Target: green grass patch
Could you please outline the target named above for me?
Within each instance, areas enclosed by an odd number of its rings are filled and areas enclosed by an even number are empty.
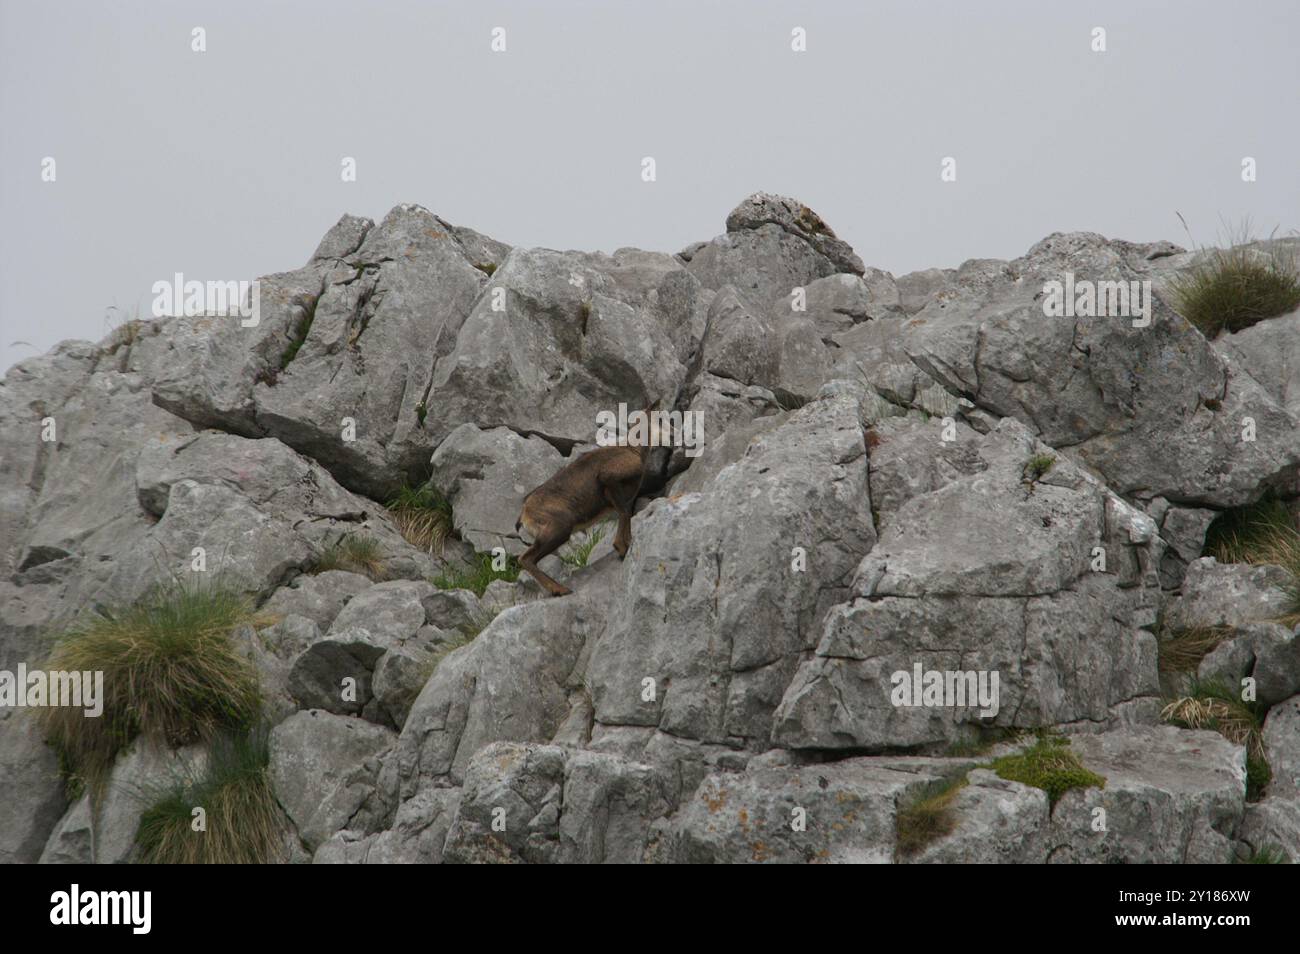
[[[152,805],[143,813],[136,836],[137,862],[153,864],[258,864],[273,861],[280,848],[284,823],[269,780],[269,748],[266,728],[260,726],[249,733],[216,737],[210,745],[206,767],[197,777],[185,778],[158,794]],[[202,808],[203,814],[196,817],[195,808]],[[202,830],[194,830],[200,817]]]
[[[1272,779],[1271,767],[1264,756],[1253,755],[1248,752],[1246,761],[1247,779],[1247,800],[1254,802],[1263,797],[1264,792]]]
[[[324,549],[308,572],[314,574],[325,572],[329,570],[341,570],[363,574],[375,581],[382,581],[386,576],[386,566],[381,556],[381,547],[375,539],[366,535],[356,534],[349,534]]]
[[[1294,254],[1279,249],[1267,254],[1241,245],[1223,249],[1209,249],[1200,263],[1174,278],[1171,288],[1175,308],[1210,340],[1225,332],[1237,332],[1264,320],[1287,313],[1300,306],[1300,276]]]
[[[1105,788],[1105,778],[1085,768],[1076,754],[1069,750],[1069,741],[1061,736],[1043,735],[1030,747],[1020,752],[995,759],[989,767],[1000,777],[1042,789],[1047,793],[1052,809],[1066,792],[1072,789],[1092,787]]]
[[[1026,480],[1037,481],[1047,474],[1055,464],[1056,460],[1055,456],[1048,454],[1034,454],[1025,464],[1022,473]]]
[[[603,523],[587,532],[584,541],[578,544],[570,544],[565,547],[567,552],[560,554],[560,559],[564,564],[573,568],[587,567],[592,551],[603,538],[609,523]]]
[[[942,780],[927,786],[920,794],[898,809],[896,816],[898,856],[905,858],[916,855],[929,845],[952,832],[956,827],[957,819],[952,803],[956,796],[968,783],[965,776]]]
[[[1288,864],[1286,853],[1278,845],[1264,845],[1257,849],[1253,849],[1246,859],[1238,863],[1255,864]]]
[[[515,557],[506,555],[504,569],[496,569],[494,556],[490,553],[476,553],[470,565],[458,567],[451,566],[442,574],[429,581],[441,589],[464,589],[473,591],[478,597],[482,597],[488,586],[495,580],[516,581],[521,569]]]
[[[213,737],[221,730],[245,730],[258,719],[262,699],[256,670],[239,653],[229,636],[236,627],[256,621],[252,605],[244,596],[219,584],[171,584],[153,589],[133,605],[99,611],[57,637],[45,670],[103,672],[103,712],[99,718],[86,718],[81,707],[51,706],[36,711],[44,734],[59,754],[72,790],[88,785],[96,793],[118,753],[139,736],[172,748]]]
[[[302,312],[294,326],[289,343],[281,357],[280,370],[284,371],[294,359],[307,338],[314,320],[316,305],[314,300],[307,306],[302,308]]]
[[[484,262],[480,263],[475,263],[474,267],[489,276],[493,275],[497,269],[497,264],[490,262]]]
[[[450,501],[429,483],[415,487],[404,485],[386,506],[392,520],[406,541],[424,552],[432,553],[440,549],[453,530],[453,516]]]

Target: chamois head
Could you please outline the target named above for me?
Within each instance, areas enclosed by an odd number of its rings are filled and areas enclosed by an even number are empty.
[[[661,427],[660,416],[658,412],[661,400],[657,398],[651,405],[643,410],[639,416],[639,422],[633,424],[627,435],[628,446],[635,448],[643,460],[654,447],[662,446],[670,435],[664,434]]]

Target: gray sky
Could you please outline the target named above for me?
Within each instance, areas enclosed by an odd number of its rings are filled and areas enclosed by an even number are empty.
[[[793,2],[789,0],[425,2],[67,2],[0,0],[0,369],[68,337],[100,338],[110,304],[149,314],[152,284],[180,270],[188,279],[234,281],[300,266],[344,211],[377,218],[404,200],[513,244],[610,250],[627,245],[670,252],[720,233],[728,210],[757,189],[795,196],[815,208],[867,263],[900,273],[979,257],[1012,258],[1052,231],[1086,229],[1125,239],[1189,242],[1174,214],[1180,210],[1203,245],[1249,216],[1257,234],[1300,228],[1299,4],[1292,0],[1205,2]],[[940,161],[957,158],[957,182],[940,182]],[[340,181],[344,156],[356,157],[357,182]],[[657,182],[640,180],[643,156],[656,158]],[[1243,156],[1257,159],[1257,182],[1241,181]],[[491,52],[491,29],[505,27],[507,52]],[[791,52],[791,29],[807,30],[807,52]],[[1105,27],[1107,52],[1091,52],[1091,30]],[[206,29],[207,51],[191,51],[192,28]],[[42,159],[55,158],[57,181],[41,182]]]

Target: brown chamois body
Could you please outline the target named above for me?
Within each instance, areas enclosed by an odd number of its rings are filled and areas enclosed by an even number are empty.
[[[631,544],[631,516],[644,478],[647,457],[658,436],[651,436],[643,446],[609,446],[590,451],[564,467],[525,497],[516,529],[524,528],[534,541],[519,558],[520,565],[554,596],[568,595],[571,591],[538,568],[537,562],[563,545],[574,532],[587,528],[613,514],[618,516],[618,527],[612,545],[622,560]]]

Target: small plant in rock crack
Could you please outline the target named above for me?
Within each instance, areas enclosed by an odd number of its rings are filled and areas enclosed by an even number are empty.
[[[958,794],[968,783],[965,776],[937,781],[926,786],[920,794],[898,809],[896,816],[897,840],[897,851],[901,858],[912,857],[934,842],[951,833],[957,825],[957,818],[952,804]]]
[[[307,572],[316,574],[332,570],[341,570],[362,574],[375,581],[382,581],[386,576],[387,572],[380,545],[373,537],[361,534],[348,534],[324,549],[321,554]]]
[[[1036,454],[1031,456],[1024,466],[1022,473],[1025,480],[1031,483],[1036,482],[1048,473],[1056,462],[1055,456],[1048,454]]]
[[[111,326],[107,342],[105,348],[109,354],[113,354],[123,347],[130,348],[140,337],[147,323],[139,317],[139,311],[138,306],[130,317],[124,317],[124,311],[116,306],[111,306],[107,312],[118,312],[117,317],[111,317],[106,312],[105,323]]]
[[[1160,714],[1164,721],[1190,729],[1210,729],[1218,732],[1229,741],[1245,747],[1247,758],[1247,798],[1256,801],[1271,778],[1262,734],[1263,710],[1258,704],[1244,702],[1235,692],[1218,682],[1192,679],[1186,694],[1167,702]]]
[[[587,566],[592,552],[597,544],[602,540],[608,527],[608,522],[599,525],[586,532],[586,538],[582,543],[570,545],[566,548],[569,552],[560,554],[560,558],[564,564],[573,568],[581,568]]]
[[[514,583],[518,578],[521,567],[516,557],[507,556],[504,569],[496,569],[492,553],[476,553],[470,565],[459,567],[449,565],[443,573],[429,582],[440,589],[464,589],[472,591],[481,598],[488,587],[494,580],[503,580]]]
[[[1286,853],[1280,846],[1273,844],[1266,844],[1252,850],[1245,859],[1241,859],[1236,863],[1253,864],[1289,864]]]
[[[1207,531],[1203,555],[1214,557],[1219,563],[1243,563],[1255,565],[1277,565],[1287,571],[1288,581],[1283,587],[1289,605],[1278,620],[1289,627],[1300,623],[1300,533],[1297,529],[1297,521],[1283,502],[1270,495],[1254,504],[1226,511],[1213,521]]]
[[[273,861],[280,848],[285,822],[270,783],[268,731],[263,725],[247,733],[218,736],[211,742],[202,772],[186,775],[162,790],[154,792],[151,805],[142,813],[136,836],[137,862],[153,864],[261,864]],[[202,808],[203,830],[195,831],[196,808]]]
[[[1062,796],[1071,789],[1092,787],[1105,788],[1106,779],[1084,767],[1076,754],[1069,750],[1069,741],[1063,737],[1045,734],[1027,749],[994,760],[990,767],[1001,778],[1040,788],[1048,794],[1050,808],[1054,808]]]
[[[425,682],[431,677],[441,663],[454,651],[472,643],[491,623],[500,614],[500,607],[480,609],[463,622],[450,634],[446,640],[436,646],[430,654],[424,665]]]
[[[1174,277],[1170,285],[1175,308],[1208,338],[1244,330],[1264,320],[1290,312],[1300,306],[1300,272],[1294,250],[1276,247],[1267,252],[1251,246],[1251,227],[1248,220],[1229,239],[1231,247],[1203,250],[1202,261]]]
[[[55,705],[38,710],[37,719],[59,756],[74,790],[86,786],[96,794],[118,754],[139,736],[170,747],[210,738],[222,730],[242,730],[255,723],[262,701],[258,675],[233,642],[230,634],[239,626],[258,622],[250,601],[236,590],[215,582],[207,584],[173,583],[157,587],[131,605],[98,611],[58,636],[45,668],[50,671],[103,671],[103,712],[99,718],[84,718],[82,708]]]
[[[300,313],[294,325],[290,341],[281,357],[279,370],[284,371],[294,359],[305,342],[314,321],[316,303],[313,299],[307,307],[300,304],[294,307]]]
[[[450,501],[432,485],[426,483],[415,488],[405,484],[387,504],[387,509],[395,525],[406,541],[419,549],[429,553],[439,550],[453,531],[453,516]]]

